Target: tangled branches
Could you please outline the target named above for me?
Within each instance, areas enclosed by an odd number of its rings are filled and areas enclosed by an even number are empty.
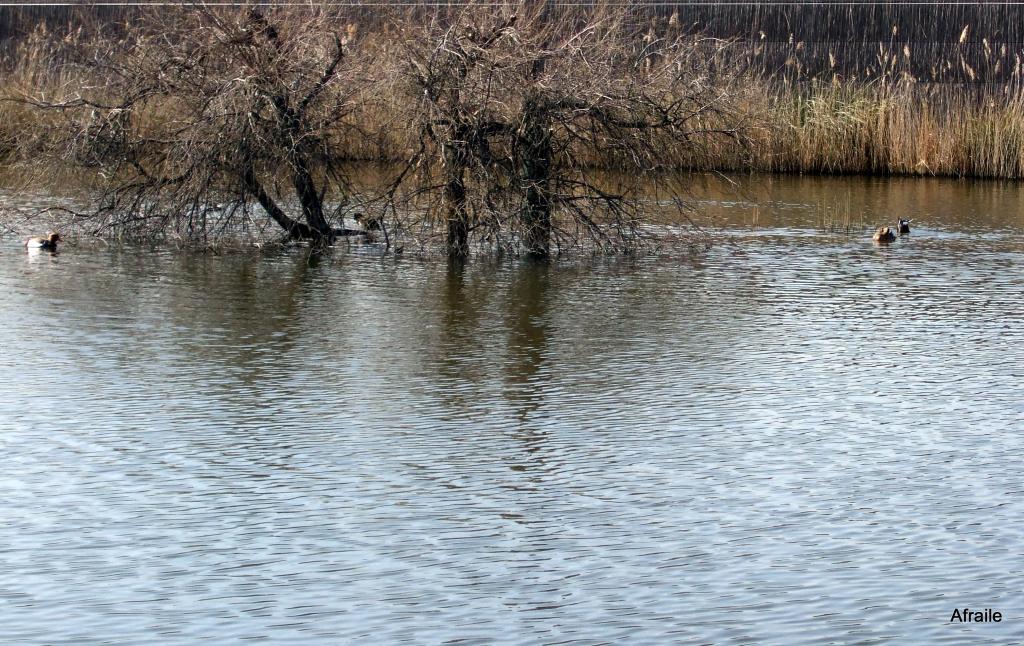
[[[325,9],[165,9],[112,44],[94,44],[80,55],[75,84],[58,100],[26,99],[67,117],[50,155],[97,172],[105,180],[94,220],[98,232],[170,234],[199,240],[249,227],[276,226],[290,237],[329,244],[338,236],[379,230],[386,242],[408,238],[460,258],[479,245],[541,257],[573,249],[632,250],[644,245],[651,215],[676,202],[681,190],[668,171],[676,162],[669,150],[696,156],[709,140],[743,141],[729,75],[718,63],[723,45],[720,41],[642,31],[628,7],[559,8],[547,3],[509,2],[429,9],[423,6],[377,23],[372,37],[357,36],[356,27]],[[386,186],[359,195],[364,212],[359,230],[344,228],[354,189],[340,162],[351,156],[344,142],[386,137],[403,149],[402,163]],[[618,170],[614,182],[602,171]]]
[[[121,42],[96,41],[80,55],[75,83],[60,101],[33,100],[35,104],[64,113],[67,118],[63,135],[52,153],[79,166],[96,169],[105,180],[96,215],[97,230],[118,233],[173,233],[190,238],[211,236],[253,223],[253,207],[257,205],[292,238],[306,238],[328,243],[340,232],[331,225],[337,213],[327,211],[330,200],[344,206],[349,184],[335,162],[330,142],[333,133],[352,127],[349,119],[357,94],[351,48],[352,30],[340,30],[322,11],[302,16],[253,9],[240,13],[197,8],[153,15]]]
[[[658,182],[673,195],[677,193],[666,175],[668,142],[693,151],[709,138],[729,138],[742,144],[741,129],[729,123],[730,96],[725,76],[710,65],[721,42],[688,38],[662,39],[640,38],[620,8],[600,7],[586,13],[534,4],[507,4],[496,9],[472,6],[436,16],[421,31],[408,37],[404,73],[408,81],[408,122],[417,125],[416,151],[409,161],[410,174],[419,179],[405,195],[406,212],[433,214],[425,221],[443,224],[449,254],[468,254],[471,233],[481,241],[543,257],[556,250],[589,246],[612,252],[634,248],[642,241],[643,214],[652,204],[640,196]],[[600,180],[600,163],[626,171],[626,177],[611,187]]]

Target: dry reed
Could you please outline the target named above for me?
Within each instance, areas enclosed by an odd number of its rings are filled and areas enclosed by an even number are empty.
[[[1024,51],[1005,25],[1017,24],[966,6],[871,9],[860,25],[870,35],[861,42],[845,43],[842,31],[856,9],[820,8],[813,21],[793,9],[755,7],[679,8],[672,13],[636,9],[636,46],[688,32],[709,31],[739,37],[731,46],[718,54],[720,64],[743,70],[748,91],[744,96],[751,146],[742,151],[725,144],[678,150],[666,144],[666,162],[687,168],[805,173],[853,173],[1006,178],[1024,178]],[[46,97],[72,82],[73,68],[63,64],[66,55],[100,30],[57,31],[41,27],[8,47],[7,68],[0,70],[0,158],[11,162],[15,150],[31,156],[35,140],[43,141],[52,127],[52,115],[30,109],[15,99],[30,95]],[[364,103],[352,117],[359,127],[331,142],[339,158],[393,162],[408,157],[408,141],[394,115],[403,112],[385,98]],[[398,67],[401,53],[393,27],[379,21],[361,26],[364,44],[383,67]],[[614,166],[615,159],[593,158],[592,164]],[[938,37],[923,34],[924,24],[939,29]],[[746,30],[727,33],[729,25],[744,25]],[[802,22],[802,31],[785,31]]]

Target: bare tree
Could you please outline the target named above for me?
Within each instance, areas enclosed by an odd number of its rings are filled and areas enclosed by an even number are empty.
[[[658,183],[676,198],[679,188],[666,179],[673,149],[692,156],[710,139],[723,138],[743,144],[741,118],[730,85],[732,77],[716,64],[724,42],[691,38],[657,38],[651,30],[645,36],[628,20],[636,16],[628,7],[598,6],[588,9],[556,9],[545,3],[478,4],[436,12],[425,26],[407,38],[404,69],[411,112],[405,120],[417,125],[417,138],[407,169],[399,176],[407,212],[434,214],[425,221],[443,222],[448,253],[457,256],[468,254],[470,236],[539,257],[571,247],[590,246],[611,251],[635,248],[642,239],[643,212],[656,206],[642,196]],[[613,187],[603,180],[598,163],[627,171]]]
[[[64,117],[48,141],[41,168],[51,168],[53,158],[96,171],[100,190],[97,209],[87,215],[96,233],[173,235],[196,241],[249,228],[277,227],[290,237],[330,244],[336,236],[374,231],[389,247],[407,238],[442,247],[454,258],[468,255],[475,243],[542,257],[570,249],[633,250],[654,238],[647,224],[669,204],[680,204],[681,187],[668,172],[683,154],[691,162],[710,141],[744,142],[732,76],[720,63],[723,42],[661,34],[640,9],[609,5],[565,8],[544,3],[511,1],[501,4],[417,8],[397,17],[368,40],[337,15],[318,8],[160,8],[113,39],[92,41],[73,56],[74,70],[60,96],[28,96],[24,100]],[[375,201],[355,192],[343,165],[348,141],[400,144],[407,157],[383,192],[381,212],[356,219],[361,229],[344,228],[355,197],[368,209]]]
[[[74,83],[58,101],[48,97],[27,97],[36,105],[59,110],[68,118],[49,152],[73,165],[96,169],[104,180],[98,209],[92,214],[97,232],[160,234],[170,232],[191,239],[201,239],[242,226],[262,226],[258,210],[293,238],[330,243],[336,235],[353,232],[335,225],[350,195],[347,178],[339,167],[336,142],[345,131],[355,128],[350,117],[366,84],[357,82],[360,66],[353,47],[354,27],[316,8],[288,12],[272,9],[213,10],[201,6],[152,12],[120,42],[94,41],[79,53]]]

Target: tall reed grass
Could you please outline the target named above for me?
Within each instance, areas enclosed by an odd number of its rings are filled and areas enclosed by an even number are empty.
[[[762,6],[684,7],[637,11],[636,18],[638,45],[685,31],[710,32],[738,39],[719,53],[720,63],[742,77],[748,146],[743,151],[726,143],[685,150],[666,149],[666,164],[697,169],[746,170],[795,173],[852,173],[1007,178],[1024,178],[1024,37],[1024,8],[1005,8],[1020,14],[1021,22],[1004,22],[974,7],[933,5],[859,9],[871,19],[853,23],[855,8],[766,7]],[[58,116],[29,107],[20,100],[30,95],[56,99],[76,82],[75,67],[65,64],[71,51],[102,30],[58,29],[43,27],[6,44],[7,55],[0,69],[0,159],[11,161],[14,153],[31,154],[33,140],[44,140]],[[386,97],[365,103],[355,117],[365,135],[335,142],[337,155],[351,159],[386,161],[405,158],[407,142]],[[362,46],[374,48],[381,65],[391,65],[397,53],[393,26],[365,23]],[[851,23],[869,35],[859,42],[846,42]],[[611,164],[611,160],[593,159],[594,164]],[[938,37],[925,37],[929,26]]]
[[[71,68],[65,64],[71,51],[84,37],[82,28],[61,32],[54,32],[43,22],[25,36],[5,43],[6,55],[0,58],[0,161],[15,161],[12,157],[16,150],[32,150],[31,141],[42,139],[55,126],[58,115],[37,110],[23,100],[30,96],[50,100],[60,95],[64,88],[74,85],[77,80]]]

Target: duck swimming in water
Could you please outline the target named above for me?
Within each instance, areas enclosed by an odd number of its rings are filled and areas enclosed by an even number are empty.
[[[360,213],[353,216],[353,219],[367,231],[377,231],[381,230],[381,217],[368,217],[365,215]]]
[[[41,249],[55,251],[57,248],[57,243],[62,239],[58,233],[51,232],[45,237],[33,237],[29,238],[25,241],[24,246],[29,249]]]
[[[883,226],[878,229],[873,236],[873,240],[876,242],[883,242],[885,243],[892,242],[896,239],[896,235],[891,227]]]
[[[898,219],[898,231],[899,235],[909,234],[910,230],[909,223],[913,220],[905,219]]]

